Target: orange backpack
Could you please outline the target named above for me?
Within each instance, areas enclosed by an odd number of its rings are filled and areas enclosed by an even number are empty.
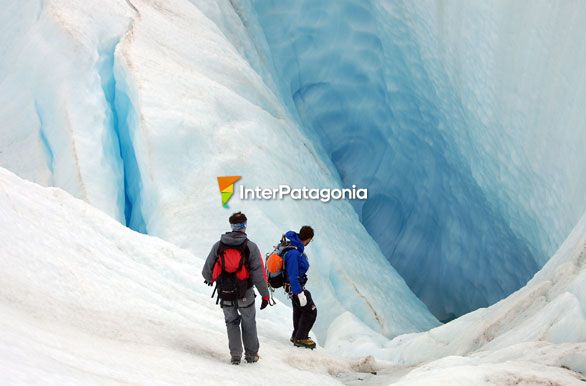
[[[287,252],[293,249],[298,249],[288,241],[283,234],[280,242],[271,253],[267,254],[265,267],[266,265],[267,277],[269,286],[273,288],[280,288],[288,281],[287,277],[284,257]]]

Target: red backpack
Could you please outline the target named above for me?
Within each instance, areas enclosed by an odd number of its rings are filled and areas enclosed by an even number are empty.
[[[247,291],[252,285],[248,268],[247,268],[250,251],[247,244],[247,238],[243,243],[237,246],[227,245],[220,241],[217,252],[218,256],[212,271],[212,281],[217,283],[215,290],[218,294],[218,298],[217,302],[221,302],[221,306],[226,301],[233,302],[244,297]]]

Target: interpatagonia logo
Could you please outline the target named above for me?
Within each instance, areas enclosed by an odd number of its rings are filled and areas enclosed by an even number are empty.
[[[219,176],[217,177],[219,188],[221,194],[222,206],[229,209],[228,202],[234,193],[234,186],[235,182],[239,180],[242,176]]]
[[[250,188],[240,185],[239,190],[240,200],[281,200],[286,198],[290,198],[294,200],[318,200],[325,203],[335,200],[368,200],[368,188],[358,188],[355,184],[348,188],[318,188],[302,186],[303,187],[292,187],[289,185],[281,184],[277,187],[271,188],[256,187]]]
[[[357,187],[355,184],[345,188],[319,188],[302,186],[297,188],[286,184],[281,184],[276,187],[269,188],[261,187],[256,187],[250,188],[243,185],[239,185],[239,199],[243,201],[252,200],[282,200],[286,198],[297,200],[318,200],[325,203],[335,200],[368,200],[368,189]],[[228,208],[228,202],[235,193],[234,185],[242,176],[219,176],[217,178],[222,200],[222,204],[224,208]]]

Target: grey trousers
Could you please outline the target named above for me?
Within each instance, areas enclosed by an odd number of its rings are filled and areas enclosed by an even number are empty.
[[[241,358],[243,351],[243,343],[244,345],[245,355],[257,355],[259,348],[259,342],[257,332],[255,316],[256,314],[254,296],[254,292],[252,291],[252,300],[248,295],[244,302],[239,300],[237,305],[225,305],[222,309],[224,313],[229,344],[229,348],[231,356]]]

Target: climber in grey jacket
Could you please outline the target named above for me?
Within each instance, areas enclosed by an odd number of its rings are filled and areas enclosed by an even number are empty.
[[[229,221],[233,230],[222,235],[220,240],[213,245],[204,265],[202,272],[206,284],[210,285],[217,281],[221,281],[225,272],[230,272],[228,281],[236,279],[238,290],[235,299],[226,300],[222,299],[222,293],[218,282],[218,288],[220,300],[226,323],[232,364],[240,364],[244,342],[245,358],[248,363],[257,362],[259,358],[258,354],[259,346],[255,317],[255,294],[252,286],[256,287],[262,298],[260,310],[266,308],[270,300],[267,284],[266,273],[261,253],[257,245],[248,239],[246,233],[247,218],[243,213],[238,212],[229,217]]]

